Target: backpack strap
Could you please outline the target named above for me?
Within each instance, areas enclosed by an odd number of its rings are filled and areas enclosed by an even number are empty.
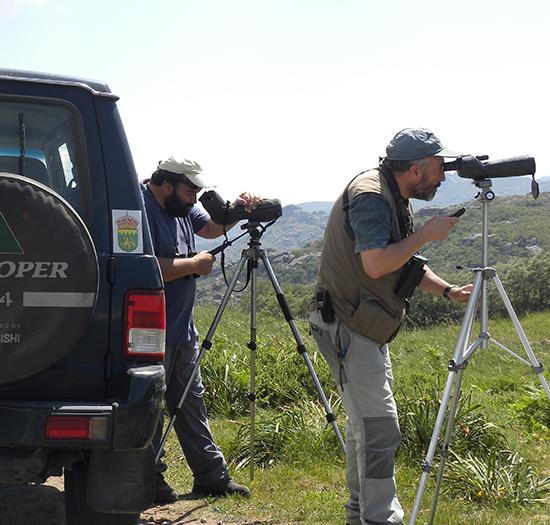
[[[396,206],[400,235],[402,239],[410,235],[413,230],[413,226],[412,219],[408,216],[404,216],[401,203],[402,197],[400,191],[394,176],[391,170],[379,168],[381,174],[387,182]],[[344,191],[343,196],[344,226],[345,231],[350,240],[355,241],[355,236],[349,218],[349,207],[350,205],[348,191],[350,186],[355,180],[355,179],[371,170],[366,170],[359,173],[349,182]]]
[[[350,240],[355,241],[355,235],[351,226],[348,213],[349,207],[349,198],[348,191],[350,186],[354,180],[368,171],[369,170],[364,170],[366,171],[361,172],[354,177],[348,184],[345,189],[343,193],[343,204],[344,218],[344,229],[346,233]]]
[[[380,167],[380,172],[387,182],[393,197],[396,206],[397,216],[401,238],[402,240],[413,232],[413,225],[411,217],[409,215],[405,216],[403,213],[403,206],[401,205],[402,197],[394,175],[390,169]]]

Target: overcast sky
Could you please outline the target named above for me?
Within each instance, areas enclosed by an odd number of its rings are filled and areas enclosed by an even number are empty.
[[[224,198],[231,199],[242,190],[251,190],[264,196],[280,198],[283,204],[334,199],[356,172],[374,166],[394,133],[405,127],[430,127],[448,147],[467,153],[488,155],[494,159],[524,154],[536,157],[538,177],[550,175],[550,3],[542,0],[465,0],[449,2],[442,0],[155,0],[0,0],[1,57],[0,66],[82,76],[105,81],[120,98],[119,106],[140,179],[149,176],[161,158],[174,154],[198,161]]]

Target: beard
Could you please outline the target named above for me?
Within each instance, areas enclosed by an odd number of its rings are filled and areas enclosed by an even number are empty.
[[[441,183],[439,183],[434,187],[424,187],[414,188],[410,193],[410,197],[417,199],[426,201],[430,201],[434,198]]]
[[[188,215],[193,207],[193,203],[183,204],[174,191],[172,194],[165,198],[164,205],[167,212],[171,215],[175,217],[184,217]]]

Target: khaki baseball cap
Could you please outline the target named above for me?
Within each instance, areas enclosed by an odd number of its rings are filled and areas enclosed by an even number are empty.
[[[182,175],[190,181],[194,185],[200,188],[206,187],[210,185],[202,172],[202,168],[197,162],[186,159],[177,158],[170,156],[169,158],[159,163],[158,169],[170,172],[178,175]]]

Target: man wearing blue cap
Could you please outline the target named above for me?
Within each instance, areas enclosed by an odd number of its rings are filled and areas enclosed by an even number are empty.
[[[386,157],[381,160],[378,168],[361,173],[350,182],[333,207],[326,228],[318,278],[317,291],[310,318],[312,332],[339,388],[347,414],[346,441],[347,469],[346,480],[350,495],[346,508],[346,525],[403,524],[403,511],[396,494],[394,471],[394,456],[401,438],[392,388],[393,379],[388,344],[397,334],[404,318],[407,293],[403,293],[403,284],[410,282],[411,268],[415,268],[420,290],[462,303],[468,302],[472,285],[461,286],[451,285],[420,262],[412,264],[414,255],[428,242],[446,239],[450,231],[459,221],[457,217],[436,216],[414,231],[410,198],[431,200],[445,178],[443,167],[444,158],[460,156],[445,148],[432,132],[423,128],[406,128],[396,134],[386,148]]]

